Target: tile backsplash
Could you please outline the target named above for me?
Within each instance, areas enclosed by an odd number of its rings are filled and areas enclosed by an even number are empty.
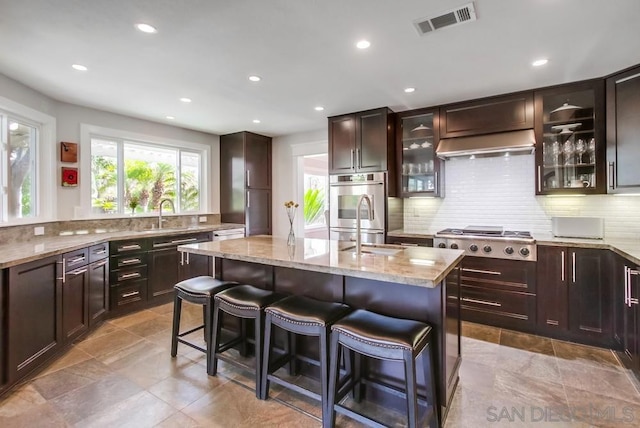
[[[535,196],[535,166],[534,155],[518,155],[474,159],[462,158],[451,159],[445,162],[445,198],[412,198],[404,201],[404,228],[411,231],[433,233],[448,227],[464,227],[470,225],[494,225],[513,230],[528,230],[535,234],[551,234],[551,216],[584,216],[604,218],[605,237],[640,239],[640,197],[604,195],[579,197],[571,196],[558,197],[544,196]]]

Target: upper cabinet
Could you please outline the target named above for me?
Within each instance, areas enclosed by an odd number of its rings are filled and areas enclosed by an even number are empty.
[[[363,173],[387,171],[394,166],[394,137],[393,112],[385,107],[372,110],[332,117],[328,117],[329,137],[329,174]],[[393,178],[390,172],[389,179]]]
[[[396,133],[397,165],[399,180],[399,193],[401,197],[422,196],[441,196],[442,180],[442,161],[436,157],[435,152],[439,139],[438,108],[434,109],[423,109],[404,112],[397,115]]]
[[[469,102],[458,103],[440,107],[440,138],[450,138],[528,129],[533,128],[534,115],[533,108],[533,94],[530,91],[482,99]]]
[[[640,67],[636,67],[608,78],[606,82],[607,94],[606,110],[607,116],[607,149],[608,175],[608,193],[615,193],[636,192],[640,191],[640,168],[638,168],[640,156]]]
[[[605,143],[604,84],[601,79],[555,87],[535,92],[536,173],[536,194],[589,194],[606,193]]]
[[[222,222],[245,224],[246,235],[271,234],[271,149],[272,143],[271,138],[248,132],[240,132],[231,134],[220,136],[220,209]]]

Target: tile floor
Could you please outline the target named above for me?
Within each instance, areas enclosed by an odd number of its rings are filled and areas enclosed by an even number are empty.
[[[317,427],[321,426],[319,406],[312,401],[279,387],[272,387],[271,400],[261,402],[247,386],[252,384],[253,377],[221,362],[218,377],[207,377],[205,370],[206,362],[202,353],[181,345],[177,359],[170,358],[170,332],[172,305],[168,304],[107,322],[85,339],[77,343],[62,357],[0,401],[0,427],[17,427]],[[610,351],[582,346],[465,322],[463,326],[463,361],[458,388],[445,427],[522,426],[586,427],[590,426],[623,427],[640,426],[640,395],[635,381],[630,377]],[[202,314],[200,306],[185,305],[183,312],[183,329],[200,323]],[[400,418],[392,412],[379,412],[386,415],[389,425],[403,426]],[[338,427],[354,427],[359,425],[339,416]]]

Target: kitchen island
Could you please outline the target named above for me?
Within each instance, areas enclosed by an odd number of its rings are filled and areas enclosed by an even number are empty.
[[[450,404],[458,379],[458,371],[461,360],[460,337],[459,296],[452,291],[458,287],[447,288],[447,282],[456,279],[455,271],[463,257],[463,251],[416,247],[375,247],[362,248],[367,253],[355,254],[354,243],[316,239],[297,239],[295,245],[287,245],[287,240],[268,236],[255,236],[247,238],[178,246],[178,251],[215,257],[215,273],[217,278],[236,281],[284,293],[302,295],[321,300],[343,302],[355,308],[360,308],[395,317],[422,321],[432,326],[434,334],[434,351],[438,406],[444,419]],[[388,384],[398,387],[403,385],[404,375],[402,365],[389,362],[372,360],[367,368],[369,377],[383,380]],[[382,389],[368,387],[367,398],[404,410],[404,400]],[[314,343],[300,338],[297,351],[310,357],[317,356]],[[424,384],[420,383],[419,393],[424,393]]]

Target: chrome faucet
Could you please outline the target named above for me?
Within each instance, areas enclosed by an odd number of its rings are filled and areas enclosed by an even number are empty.
[[[361,255],[361,244],[362,246],[361,237],[361,206],[363,201],[366,201],[368,206],[368,219],[372,219],[372,206],[371,201],[368,195],[362,194],[358,200],[356,211],[356,254]]]
[[[170,199],[164,199],[160,201],[159,208],[158,229],[162,229],[163,218],[162,217],[162,210],[163,204],[168,201],[170,205],[173,213],[175,214],[175,206],[172,200]]]

